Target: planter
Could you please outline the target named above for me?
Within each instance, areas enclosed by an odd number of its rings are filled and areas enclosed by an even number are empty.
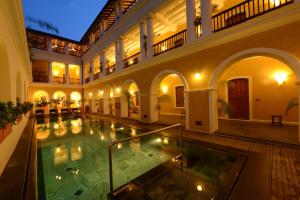
[[[22,120],[22,115],[21,115],[19,116],[18,116],[16,121],[18,125]]]
[[[1,143],[12,131],[12,124],[10,123],[6,125],[5,128],[4,128],[0,130],[1,134],[0,139]]]

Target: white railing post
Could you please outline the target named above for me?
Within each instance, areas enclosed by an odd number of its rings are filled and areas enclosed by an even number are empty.
[[[196,18],[196,11],[195,4],[195,0],[186,0],[186,11],[187,29],[187,42],[189,43],[193,42],[196,38],[196,35],[194,22]]]
[[[201,2],[201,17],[202,35],[203,37],[208,36],[212,34],[212,5],[211,0],[200,0]]]

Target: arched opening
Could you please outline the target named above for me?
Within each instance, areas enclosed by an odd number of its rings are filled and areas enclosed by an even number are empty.
[[[49,96],[49,95],[46,91],[40,90],[38,91],[37,91],[33,94],[32,101],[34,103],[35,109],[40,109],[44,110],[44,113],[48,113]]]
[[[0,38],[0,62],[1,66],[0,81],[0,85],[2,86],[6,86],[1,88],[0,96],[0,100],[3,101],[7,101],[11,100],[11,91],[10,72],[10,68],[8,56],[6,48],[2,38]]]
[[[75,91],[76,92],[72,92],[70,95],[71,102],[70,107],[73,108],[81,108],[82,104],[82,98],[80,93]]]
[[[138,86],[133,80],[128,80],[127,82],[126,80],[122,87],[121,107],[121,116],[127,118],[135,119],[136,120],[140,120],[140,94]]]
[[[151,86],[150,107],[150,112],[151,122],[155,122],[157,121],[164,124],[174,124],[176,123],[187,124],[186,116],[188,112],[186,93],[184,92],[188,90],[187,83],[185,79],[181,74],[176,71],[172,70],[167,70],[158,74],[154,79]]]
[[[21,76],[20,72],[17,72],[16,79],[16,97],[19,98],[20,101],[23,102],[22,87],[21,80]]]
[[[49,106],[56,108],[57,108],[58,112],[60,113],[62,108],[68,107],[67,103],[66,94],[62,91],[56,91],[55,93],[54,91],[52,102],[51,100],[51,105]]]
[[[288,62],[292,59],[283,59],[284,56],[279,59],[279,55],[285,55],[284,53],[274,54],[264,51],[259,51],[249,50],[233,56],[218,67],[211,80],[210,85],[214,90],[210,111],[211,130],[224,134],[236,135],[242,137],[289,143],[298,143],[298,131],[299,113],[297,105],[299,93],[298,84],[297,85],[299,74],[296,67],[297,62]],[[271,52],[276,52],[276,50],[271,50]]]

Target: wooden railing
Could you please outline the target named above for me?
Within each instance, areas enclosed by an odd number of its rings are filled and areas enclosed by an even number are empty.
[[[48,83],[49,79],[48,76],[44,75],[33,75],[33,82],[42,83]]]
[[[141,55],[140,51],[139,53],[133,55],[129,57],[124,59],[123,61],[124,65],[124,68],[126,68],[130,66],[138,63],[140,59]]]
[[[52,78],[52,82],[61,83],[63,83],[61,84],[65,83],[65,78],[63,77],[59,77],[53,76]]]
[[[90,81],[90,77],[86,77],[88,78],[85,78],[85,83],[89,83]]]
[[[72,84],[81,84],[80,79],[74,78],[69,78],[69,83]]]
[[[292,0],[246,0],[222,12],[217,14],[212,17],[213,25],[213,31],[215,32],[228,28],[246,21],[250,19],[266,13],[277,9],[284,6],[288,5],[294,1]]]
[[[94,74],[94,80],[96,80],[100,78],[101,72],[96,72],[98,73]]]
[[[109,75],[115,72],[116,68],[116,64],[115,64],[111,66],[110,66],[105,69],[106,71],[106,75]]]
[[[186,30],[184,30],[180,32],[158,43],[153,46],[154,54],[154,56],[156,56],[173,49],[182,46],[185,42],[186,44]]]
[[[65,45],[63,44],[53,44],[52,42],[52,52],[60,53],[65,54]]]

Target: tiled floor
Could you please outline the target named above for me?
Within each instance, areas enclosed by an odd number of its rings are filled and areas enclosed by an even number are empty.
[[[272,188],[270,188],[271,192],[271,199],[274,200],[284,199],[289,200],[300,199],[300,149],[293,146],[287,146],[257,142],[243,140],[217,135],[208,134],[189,131],[184,131],[184,137],[197,140],[230,147],[243,150],[261,153],[265,154],[272,158]],[[158,125],[153,125],[141,124],[135,121],[126,121],[125,122],[129,124],[142,126],[146,128],[155,129],[162,127]],[[179,132],[173,129],[171,134],[177,135]],[[97,117],[96,115],[93,116]]]

